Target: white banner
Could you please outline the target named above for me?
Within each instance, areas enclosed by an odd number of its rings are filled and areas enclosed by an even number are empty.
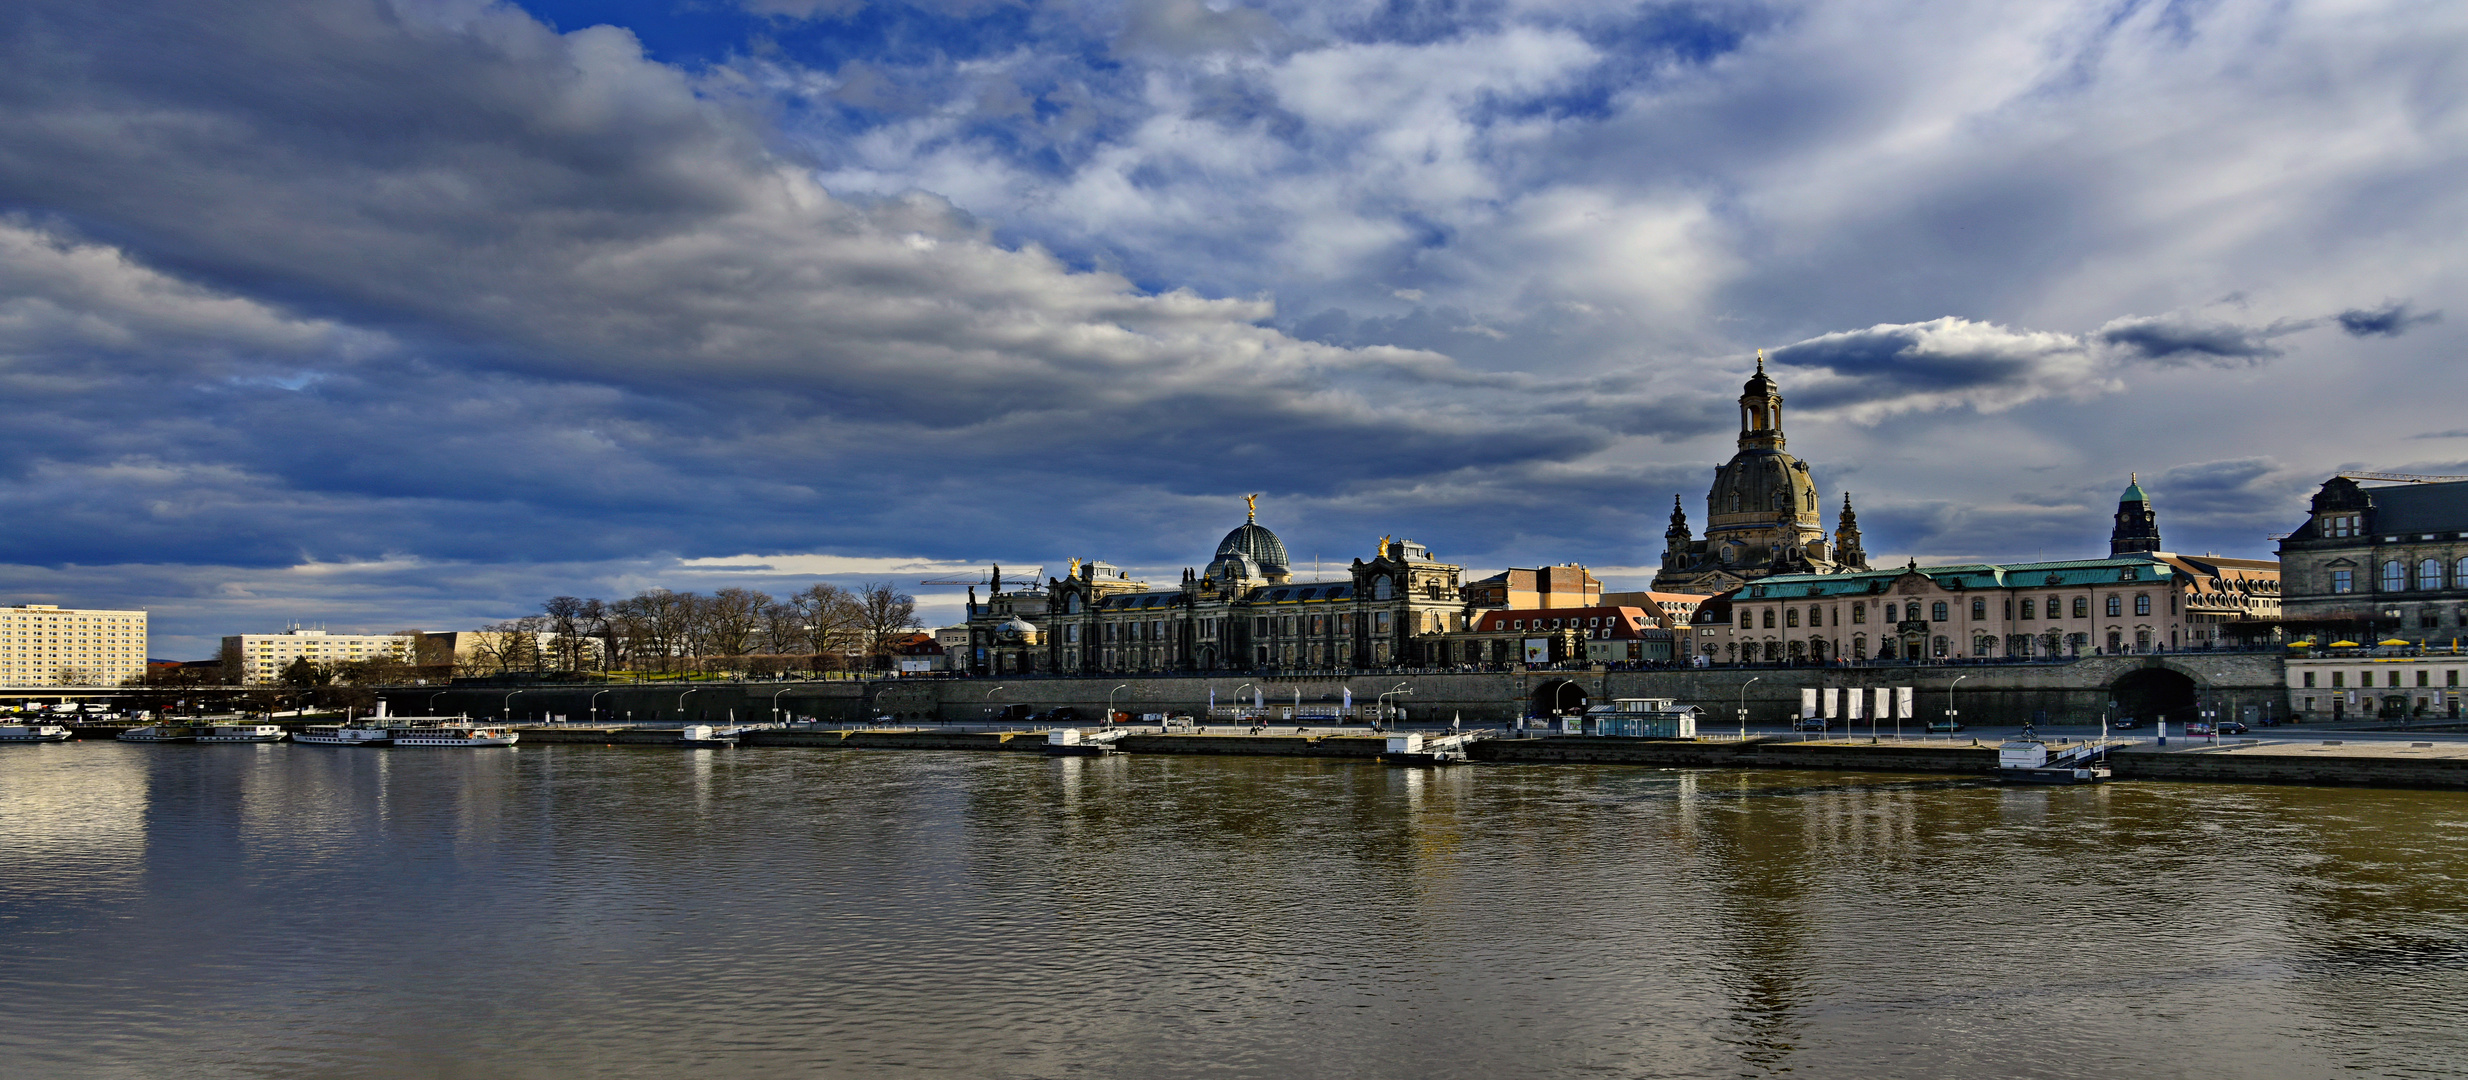
[[[1868,696],[1865,688],[1851,688],[1845,692],[1845,718],[1849,720],[1858,720],[1864,717],[1864,705]]]
[[[1917,718],[1914,709],[1914,688],[1909,686],[1894,688],[1897,713],[1898,718],[1909,719]]]
[[[1817,690],[1813,688],[1800,688],[1800,717],[1805,718],[1811,718],[1817,716]]]
[[[1838,688],[1829,687],[1824,689],[1822,698],[1823,716],[1827,719],[1834,719],[1841,715],[1839,707],[1842,691]]]
[[[1872,715],[1878,719],[1893,719],[1894,715],[1892,711],[1892,690],[1888,687],[1876,687],[1874,691],[1874,706]]]

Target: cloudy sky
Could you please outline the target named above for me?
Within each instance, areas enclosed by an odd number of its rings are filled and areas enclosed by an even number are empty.
[[[0,9],[0,380],[11,408],[0,450],[0,601],[151,608],[157,656],[208,656],[213,636],[310,621],[341,630],[454,629],[528,612],[549,595],[896,579],[948,619],[966,566],[1103,558],[1163,580],[1204,561],[1251,491],[1298,559],[1343,564],[1394,532],[1475,568],[1583,561],[1618,587],[1644,585],[1675,493],[1700,524],[1711,467],[1731,452],[1737,388],[1764,347],[1784,388],[1792,451],[1812,461],[1829,503],[1852,491],[1875,558],[1945,561],[2097,554],[2128,471],[2142,474],[2175,549],[2262,556],[2333,470],[2468,473],[2462,245],[2468,234],[2468,4],[2426,2],[1774,3],[701,0],[19,0]]]

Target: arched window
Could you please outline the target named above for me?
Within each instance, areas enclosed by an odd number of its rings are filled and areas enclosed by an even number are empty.
[[[2123,650],[2121,632],[2111,631],[2107,635],[2107,652],[2111,654],[2120,654]]]
[[[1393,598],[1394,592],[1394,584],[1392,579],[1385,575],[1374,577],[1373,586],[1373,599],[1378,600],[1388,600]]]
[[[2074,618],[2089,618],[2089,599],[2085,597],[2077,597],[2073,599],[2072,614]]]
[[[1809,609],[1809,626],[1822,626],[1824,622],[1822,609],[1816,605],[1811,605]]]
[[[1856,624],[1865,624],[1867,620],[1866,612],[1867,608],[1865,602],[1855,602],[1851,609],[1851,623]]]
[[[2151,602],[2149,594],[2137,594],[2134,599],[2135,615],[2140,616],[2147,616],[2152,613]]]
[[[2468,582],[2468,556],[2454,562],[2452,569],[2452,582],[2457,583]]]
[[[1984,657],[1990,655],[1995,645],[1995,639],[1991,636],[1984,634],[1976,634],[1973,639],[1973,655]]]
[[[1800,613],[1798,608],[1785,609],[1785,626],[1795,628],[1800,625]]]
[[[2120,617],[2123,613],[2121,596],[2111,595],[2106,598],[2105,614],[2110,617]]]
[[[1867,660],[1868,644],[1864,635],[1855,635],[1852,641],[1852,653],[1855,660]]]
[[[2398,592],[2406,589],[2406,569],[2404,564],[2396,559],[2383,563],[2381,577],[2381,589],[2386,592]]]
[[[1948,655],[1948,637],[1941,635],[1933,637],[1933,656],[1942,658]]]
[[[1764,628],[1774,628],[1776,624],[1774,609],[1764,609],[1762,617],[1762,624]]]
[[[2426,558],[2419,563],[2417,575],[2417,588],[2421,590],[2440,590],[2443,586],[2442,564],[2438,559]]]
[[[1739,613],[1739,626],[1744,629],[1753,627],[1754,612],[1748,609],[1742,609]]]
[[[1947,621],[1949,617],[1949,604],[1944,601],[1938,601],[1933,604],[1931,613],[1932,621],[1941,622]],[[1943,656],[1943,650],[1941,645],[1938,654]]]
[[[1984,598],[1976,598],[1972,601],[1971,616],[1974,620],[1984,620],[1986,616],[1986,606]]]

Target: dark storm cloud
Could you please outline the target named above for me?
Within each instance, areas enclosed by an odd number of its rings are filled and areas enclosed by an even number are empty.
[[[2270,338],[2301,326],[2257,328],[2216,321],[2200,321],[2169,316],[2120,318],[2103,326],[2095,336],[2100,343],[2119,348],[2143,360],[2173,363],[2257,363],[2283,354],[2282,350],[2268,343]]]
[[[0,559],[24,565],[166,561],[254,567],[389,558],[525,563],[790,550],[979,554],[988,536],[1074,537],[1088,520],[1122,529],[1146,490],[1186,496],[1257,489],[1319,499],[1592,454],[1638,423],[1643,391],[1469,371],[1430,351],[1301,341],[1266,326],[1266,303],[1142,291],[1110,274],[1073,271],[1041,252],[1001,247],[969,216],[928,195],[842,202],[767,148],[751,114],[642,58],[626,33],[606,26],[557,36],[508,7],[295,3],[18,6],[0,50],[0,202],[41,212],[0,229],[0,341],[22,404],[62,418],[44,440],[0,449],[0,504],[33,526],[0,540]]]
[[[2441,311],[2416,313],[2407,301],[2393,301],[2373,309],[2351,309],[2340,312],[2335,318],[2342,330],[2352,336],[2363,338],[2373,336],[2398,337],[2415,325],[2440,321]]]

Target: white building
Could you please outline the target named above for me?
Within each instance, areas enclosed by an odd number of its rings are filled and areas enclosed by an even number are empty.
[[[112,686],[142,678],[146,671],[147,613],[142,610],[65,609],[52,605],[26,604],[0,608],[0,681],[10,686]]]
[[[371,635],[331,634],[323,630],[292,628],[277,634],[234,635],[223,637],[222,654],[226,667],[235,671],[243,684],[274,683],[293,662],[305,657],[313,663],[332,664],[383,659],[404,663],[415,662],[413,637],[401,634]]]

